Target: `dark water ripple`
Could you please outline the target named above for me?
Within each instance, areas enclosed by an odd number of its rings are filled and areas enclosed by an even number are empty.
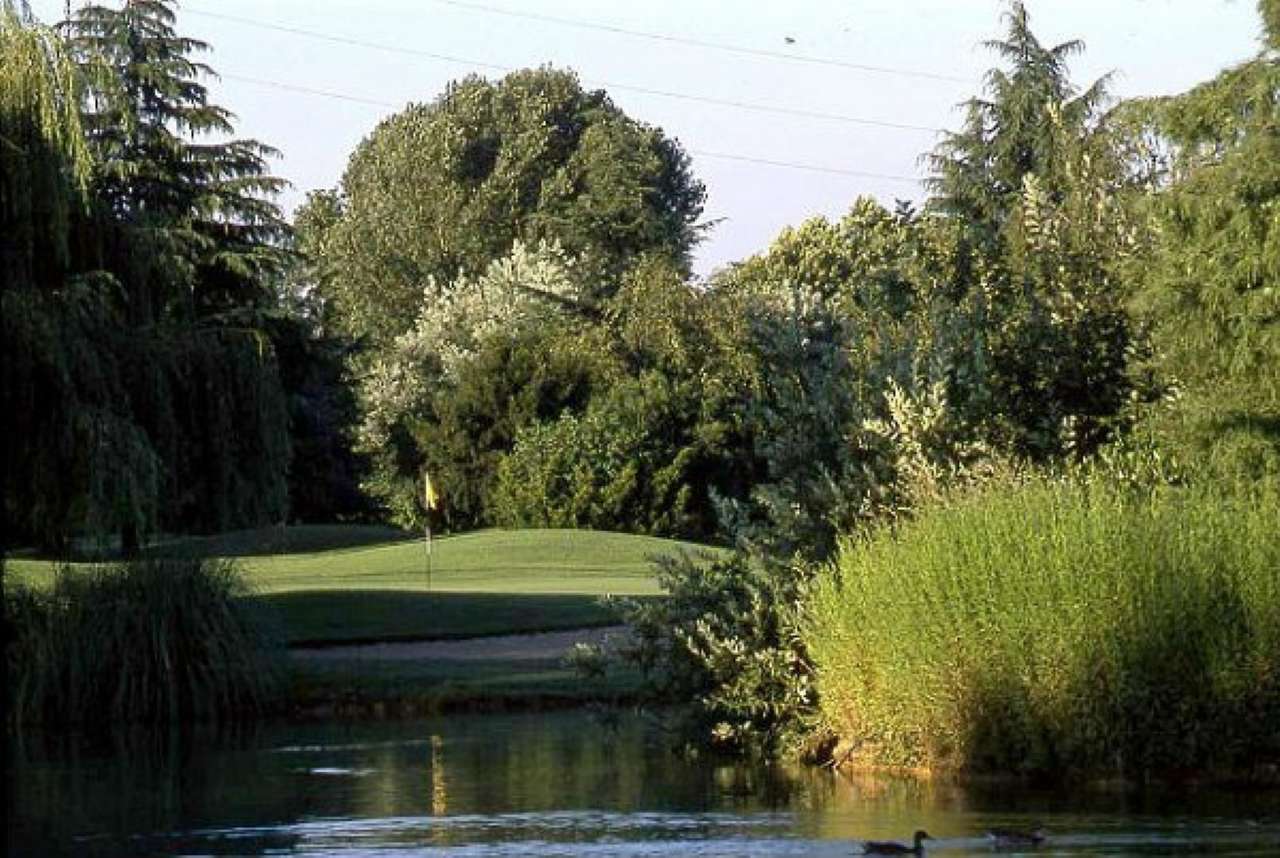
[[[486,856],[779,856],[852,856],[863,839],[903,839],[920,826],[937,836],[929,855],[994,855],[982,834],[988,827],[1048,827],[1051,841],[1038,851],[1000,855],[1110,856],[1189,855],[1280,857],[1280,794],[1197,790],[1077,791],[965,787],[903,779],[846,777],[821,770],[751,766],[682,758],[670,752],[648,722],[630,718],[604,727],[583,715],[475,716],[409,723],[280,725],[233,736],[200,736],[103,749],[63,739],[16,748],[8,771],[7,855],[43,858],[118,858],[122,856]]]

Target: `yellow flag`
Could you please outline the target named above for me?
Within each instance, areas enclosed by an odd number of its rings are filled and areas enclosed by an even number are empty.
[[[432,511],[436,510],[439,502],[439,498],[428,473],[424,472],[424,505],[427,510]]]

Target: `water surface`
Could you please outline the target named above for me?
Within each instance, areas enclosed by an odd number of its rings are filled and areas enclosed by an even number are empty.
[[[77,742],[31,740],[11,751],[7,832],[9,854],[26,856],[245,855],[366,856],[800,856],[850,856],[862,839],[905,839],[918,827],[935,836],[930,855],[992,855],[982,834],[988,827],[1046,826],[1051,836],[1041,855],[1280,855],[1280,793],[1194,790],[1078,791],[977,788],[881,777],[853,778],[823,770],[735,765],[709,759],[691,760],[671,752],[661,728],[637,716],[604,723],[585,712],[553,714],[464,716],[409,722],[268,726],[237,734],[155,737],[104,748]]]

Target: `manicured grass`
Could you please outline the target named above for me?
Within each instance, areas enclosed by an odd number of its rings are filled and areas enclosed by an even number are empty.
[[[351,641],[452,637],[551,630],[609,624],[618,620],[597,601],[602,595],[659,596],[650,557],[687,550],[705,550],[700,546],[645,536],[577,530],[491,530],[438,539],[433,542],[429,583],[422,539],[389,541],[378,544],[281,554],[267,552],[265,536],[239,533],[195,543],[201,547],[238,550],[245,577],[260,599],[278,609],[288,641]],[[374,537],[377,532],[361,527],[344,534],[344,525],[325,528],[289,528],[277,533],[277,544],[340,545]],[[37,585],[51,581],[55,567],[52,562],[18,559],[9,561],[10,575]]]
[[[607,593],[654,596],[659,593],[649,560],[652,556],[700,546],[645,536],[577,530],[489,530],[434,540],[429,582],[426,553],[421,540],[354,549],[246,559],[245,568],[251,582],[262,593],[333,589],[425,591],[445,592],[603,595]]]
[[[346,548],[384,544],[421,538],[421,534],[414,534],[384,525],[343,524],[275,526],[235,531],[209,536],[158,536],[142,550],[146,557],[246,557],[315,552]],[[71,550],[71,559],[86,562],[120,560],[118,538],[110,538],[103,542],[77,539]],[[41,555],[34,547],[9,551],[10,562],[54,559]]]

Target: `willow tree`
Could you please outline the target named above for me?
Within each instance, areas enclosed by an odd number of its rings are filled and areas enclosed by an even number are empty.
[[[0,38],[0,111],[0,182],[4,231],[2,424],[6,438],[4,504],[12,535],[58,550],[72,537],[118,534],[126,551],[135,548],[150,529],[210,530],[279,520],[284,514],[288,437],[279,379],[270,344],[242,326],[192,312],[208,284],[225,283],[216,272],[261,273],[234,261],[241,249],[234,217],[199,218],[202,211],[217,211],[218,182],[236,183],[225,171],[206,188],[190,176],[174,185],[191,203],[167,208],[155,201],[181,196],[157,190],[162,168],[140,157],[118,176],[137,193],[137,206],[121,205],[122,194],[112,193],[110,153],[93,134],[93,100],[102,92],[127,92],[129,77],[101,58],[88,61],[80,45],[81,69],[58,37],[5,3]],[[154,303],[157,284],[184,300]],[[157,30],[140,27],[134,41],[164,37]],[[219,307],[245,316],[246,298]],[[151,111],[140,122],[167,123],[162,111]],[[251,179],[236,192],[251,193]]]
[[[1157,237],[1152,257],[1142,260],[1137,310],[1155,324],[1160,367],[1179,395],[1153,419],[1157,434],[1193,468],[1220,478],[1280,477],[1280,57],[1280,2],[1261,0],[1259,8],[1265,27],[1265,50],[1257,56],[1180,95],[1143,104],[1172,155],[1168,186],[1154,197]]]
[[[0,232],[6,237],[0,248],[0,289],[21,288],[56,282],[69,262],[68,236],[72,219],[86,210],[91,161],[84,138],[79,108],[82,89],[76,69],[54,32],[31,21],[11,0],[0,3]]]
[[[0,11],[0,233],[5,236],[0,262],[2,417],[5,445],[4,514],[14,534],[57,548],[73,530],[145,529],[155,519],[158,464],[153,446],[132,418],[112,330],[104,324],[97,280],[78,276],[75,234],[85,227],[91,202],[88,192],[93,165],[84,136],[79,109],[82,90],[75,66],[57,36],[6,1]]]

